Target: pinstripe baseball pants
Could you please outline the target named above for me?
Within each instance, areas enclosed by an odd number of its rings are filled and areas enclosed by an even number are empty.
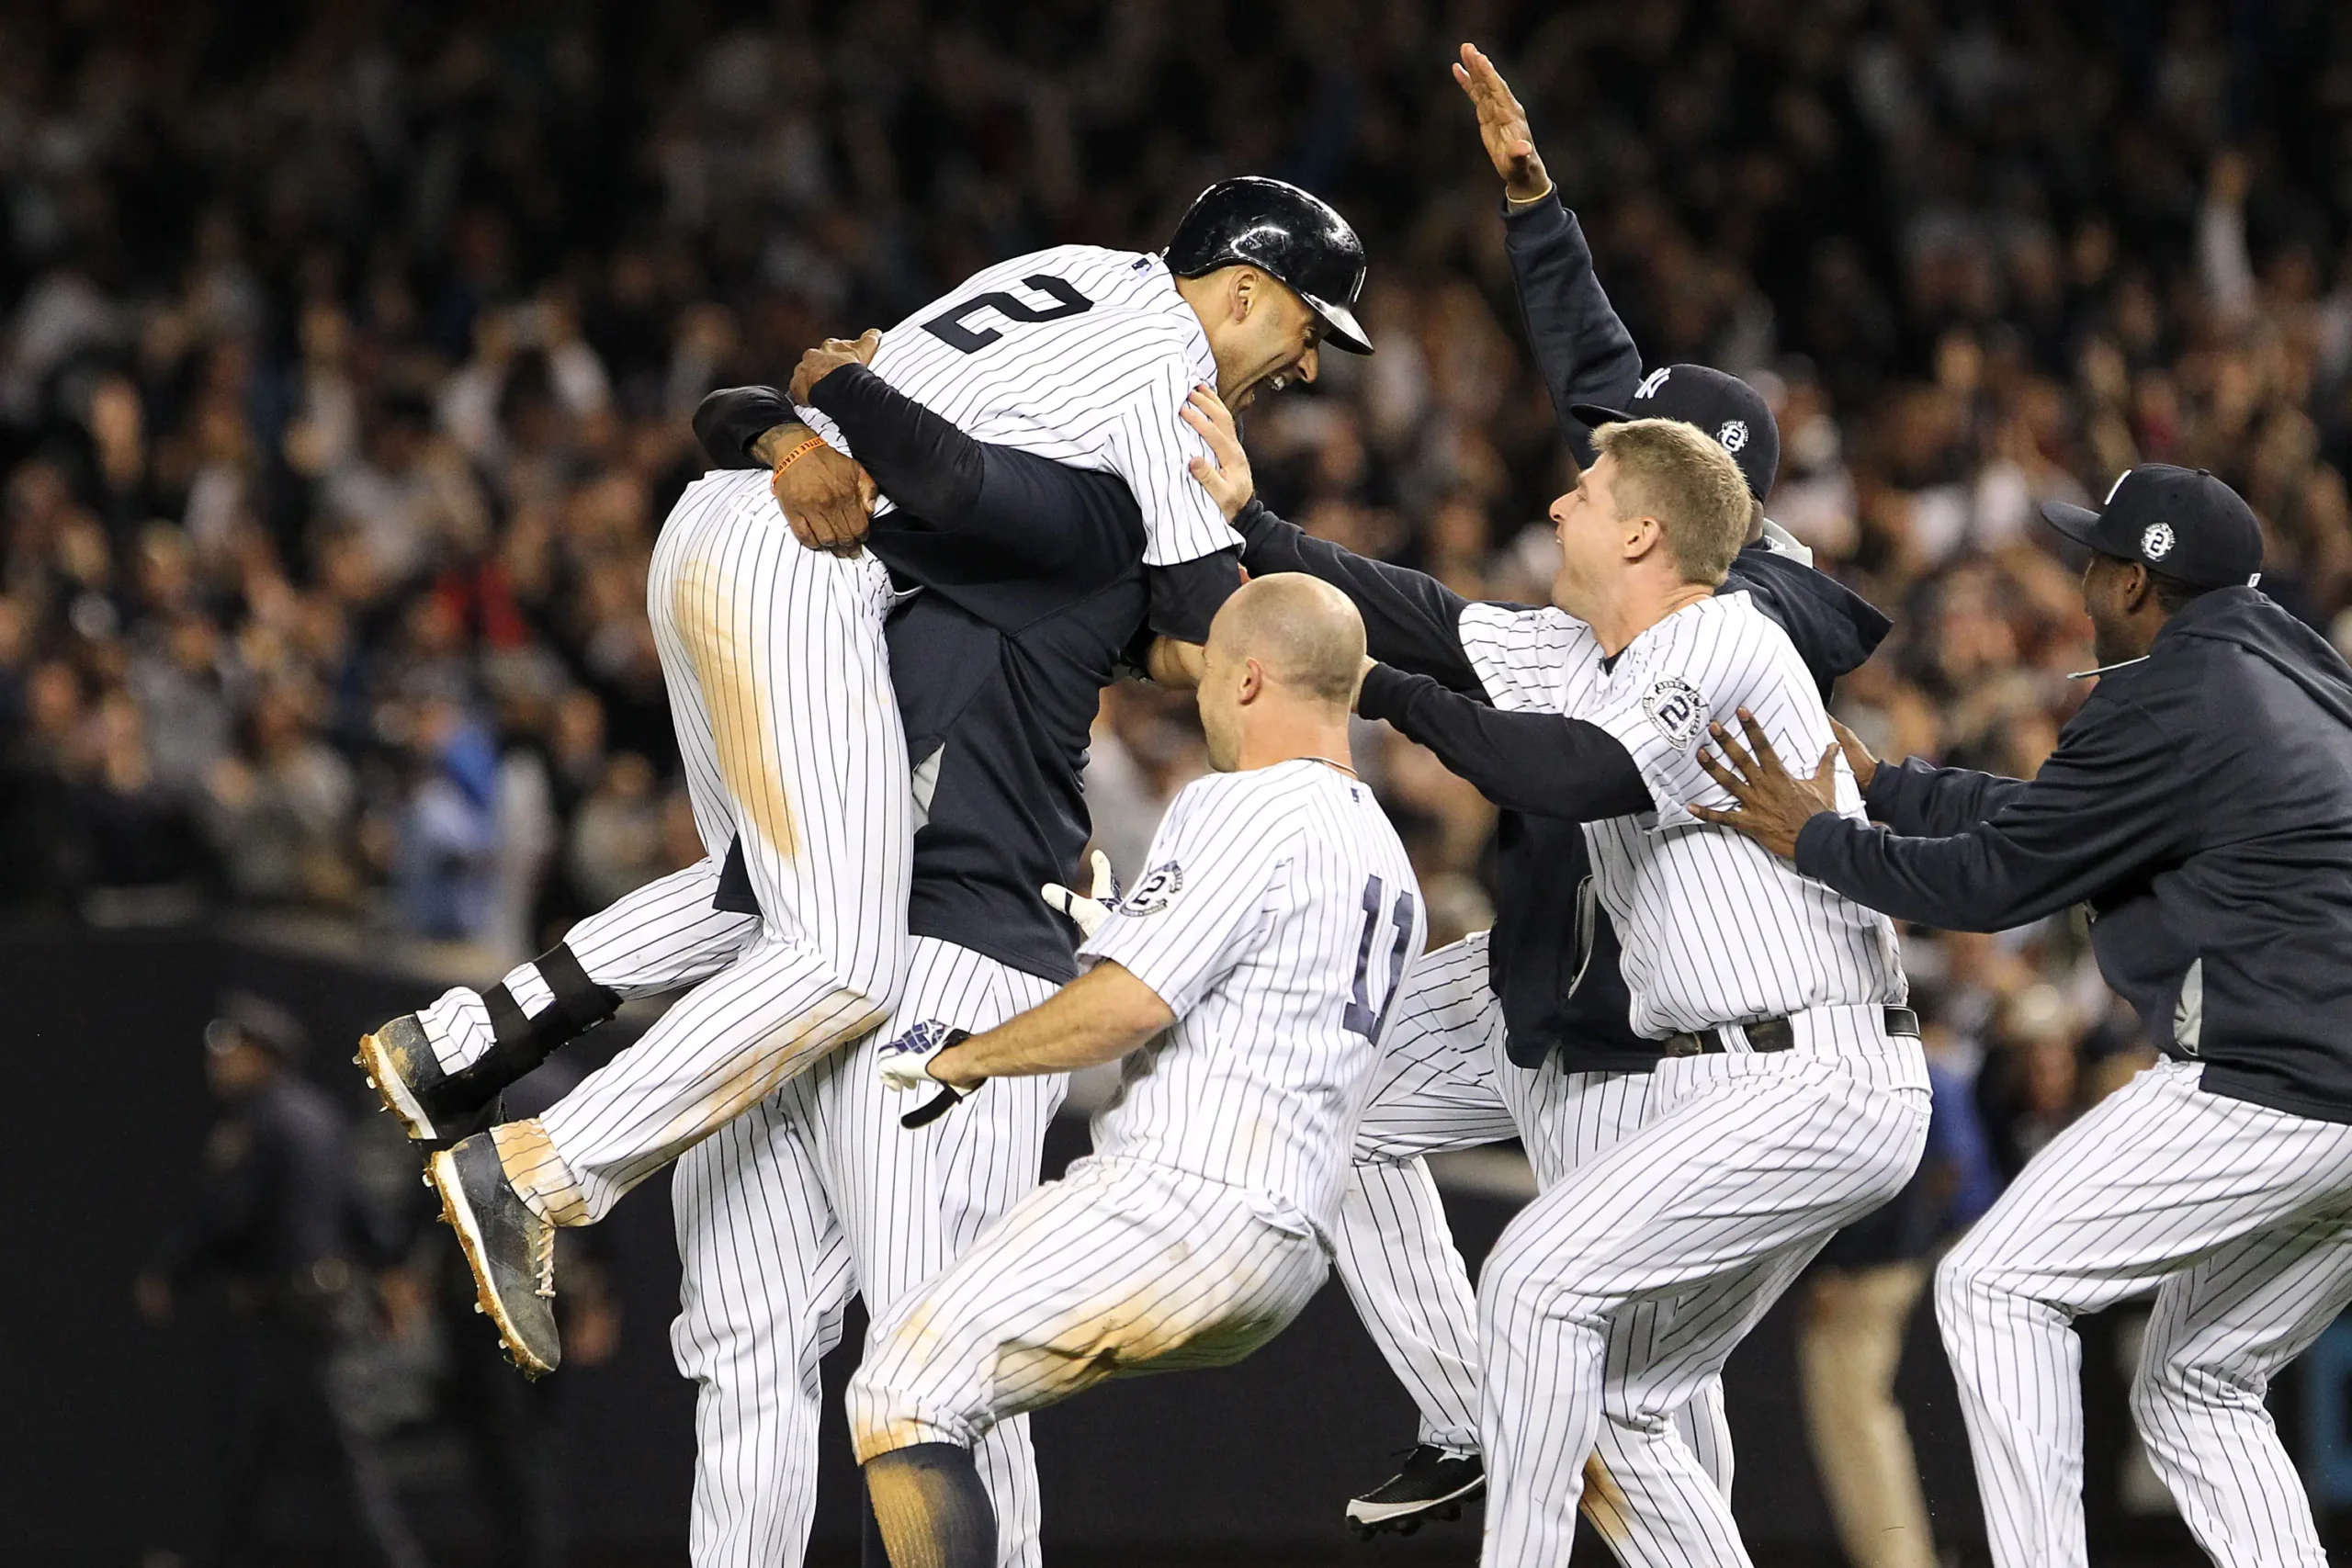
[[[1110,1377],[1232,1364],[1269,1340],[1297,1315],[1326,1278],[1324,1248],[1306,1224],[1287,1224],[1265,1196],[1155,1162],[1091,1156],[1023,1200],[939,1279],[900,1306],[881,1327],[849,1387],[849,1417],[858,1461],[921,1442],[977,1443],[1012,1416],[1066,1399]]]
[[[1668,1058],[1651,1076],[1649,1120],[1630,1136],[1571,1170],[1514,1218],[1485,1266],[1479,1285],[1480,1430],[1489,1479],[1483,1562],[1514,1565],[1566,1562],[1589,1462],[1605,1430],[1615,1439],[1598,1480],[1612,1487],[1641,1540],[1610,1539],[1617,1552],[1666,1562],[1744,1564],[1749,1562],[1724,1500],[1669,1418],[1697,1393],[1837,1228],[1892,1198],[1916,1168],[1924,1146],[1929,1108],[1917,1041],[1886,1042],[1870,1009],[1829,1010],[1818,1040],[1802,1029],[1793,1051]],[[1631,1335],[1622,1326],[1630,1314],[1654,1301],[1671,1300],[1672,1312],[1648,1334]],[[1876,1052],[1859,1061],[1814,1050]]]
[[[2086,1562],[2080,1347],[2071,1321],[2154,1286],[2157,1292],[2130,1405],[2149,1455],[2204,1550],[2221,1565],[2321,1564],[2326,1562],[2304,1491],[2263,1402],[2272,1375],[2304,1350],[2352,1300],[2352,1126],[2304,1117],[2202,1091],[2200,1064],[2167,1059],[2136,1076],[2045,1147],[1937,1270],[1937,1311],[1960,1391],[1997,1568],[2063,1568]]]
[[[695,1568],[766,1568],[802,1562],[816,1501],[820,1359],[838,1342],[849,1297],[862,1293],[875,1325],[965,1252],[989,1224],[1035,1188],[1044,1136],[1067,1084],[1061,1076],[994,1081],[951,1113],[918,1131],[902,1128],[898,1118],[915,1102],[879,1083],[873,1053],[898,1031],[887,1023],[757,1103],[680,1159],[671,1192],[684,1270],[681,1311],[671,1337],[679,1370],[697,1383],[697,1461],[689,1547]],[[935,1018],[977,1032],[1040,1003],[1057,987],[967,950],[916,937],[898,1021]],[[1009,1421],[989,1433],[976,1455],[999,1519],[1000,1562],[1035,1568],[1040,1515],[1034,1459],[1024,1421]],[[881,1342],[869,1334],[868,1360]]]
[[[598,1220],[625,1191],[888,1013],[904,974],[913,808],[905,741],[890,683],[882,622],[890,597],[887,571],[869,557],[845,560],[798,546],[756,471],[712,474],[688,487],[662,529],[650,571],[648,602],[697,828],[713,862],[739,839],[762,917],[729,961],[666,1013],[635,1046],[590,1077],[537,1121],[544,1139],[520,1143],[502,1128],[499,1145],[515,1185],[561,1224]],[[662,897],[697,886],[698,867],[663,884]]]
[[[1363,1121],[1334,1244],[1336,1268],[1370,1334],[1421,1411],[1421,1441],[1458,1452],[1478,1448],[1476,1310],[1472,1291],[1423,1155],[1522,1137],[1542,1191],[1639,1129],[1652,1112],[1653,1075],[1527,1069],[1508,1059],[1500,1005],[1488,984],[1487,935],[1482,931],[1430,955],[1414,969],[1396,1002],[1375,1092]],[[1678,1532],[1656,1529],[1613,1481],[1621,1434],[1603,1426],[1586,1506],[1628,1568],[1679,1562],[1658,1554],[1659,1543]],[[1708,1375],[1672,1417],[1677,1431],[1724,1498],[1730,1495],[1735,1462],[1719,1375]],[[1611,1342],[1628,1346],[1655,1339],[1672,1317],[1673,1302],[1645,1301],[1614,1321]]]

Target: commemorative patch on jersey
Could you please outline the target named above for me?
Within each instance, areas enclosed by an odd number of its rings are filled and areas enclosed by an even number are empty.
[[[1643,711],[1670,743],[1679,749],[1690,747],[1696,739],[1708,716],[1705,700],[1694,687],[1679,678],[1668,676],[1657,680],[1641,700]]]
[[[1172,897],[1182,889],[1183,878],[1181,864],[1169,861],[1148,871],[1132,890],[1121,898],[1117,907],[1120,913],[1139,916],[1154,914],[1166,908]]]

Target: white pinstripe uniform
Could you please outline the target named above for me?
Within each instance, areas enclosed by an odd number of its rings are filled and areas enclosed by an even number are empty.
[[[2271,1376],[2310,1346],[2352,1301],[2352,1125],[2298,1115],[2200,1089],[2201,1063],[2168,1056],[2104,1100],[2041,1151],[1938,1269],[1937,1311],[1962,1397],[1995,1562],[1999,1568],[2066,1568],[2086,1563],[2080,1348],[2072,1319],[2156,1288],[2130,1404],[2150,1459],[2205,1551],[2221,1565],[2326,1563],[2304,1488],[2264,1405]]]
[[[1654,1553],[1682,1563],[1748,1562],[1725,1502],[1669,1417],[1709,1378],[1835,1229],[1894,1195],[1917,1167],[1928,1128],[1928,1078],[1917,1039],[1887,1035],[1883,1012],[1905,991],[1890,922],[1806,881],[1745,838],[1690,818],[1686,802],[1728,800],[1694,764],[1707,719],[1747,706],[1787,757],[1819,757],[1832,738],[1815,683],[1785,635],[1740,593],[1725,593],[1676,610],[1609,660],[1589,628],[1562,613],[1472,605],[1461,620],[1464,649],[1498,707],[1561,712],[1603,728],[1625,745],[1651,791],[1655,813],[1588,825],[1599,891],[1622,938],[1635,1032],[1657,1039],[1717,1029],[1723,1053],[1668,1057],[1652,1076],[1646,1121],[1631,1135],[1573,1168],[1512,1221],[1486,1266],[1479,1287],[1480,1432],[1490,1477],[1484,1561],[1510,1565],[1566,1561],[1589,1459],[1604,1424],[1615,1428],[1609,1476]],[[1793,1043],[1785,1052],[1758,1053],[1736,1021],[1787,1018]],[[1674,1304],[1656,1336],[1634,1343],[1618,1333],[1623,1314],[1658,1299]],[[1860,816],[1859,793],[1838,761],[1840,809]]]
[[[1547,1191],[1650,1119],[1654,1075],[1637,1072],[1563,1072],[1553,1063],[1532,1070],[1509,1059],[1501,1005],[1489,984],[1487,933],[1479,932],[1427,956],[1399,994],[1373,1097],[1362,1122],[1334,1243],[1334,1262],[1364,1325],[1421,1411],[1421,1441],[1455,1453],[1478,1450],[1476,1306],[1424,1156],[1521,1137],[1541,1191]],[[1719,1376],[1708,1376],[1671,1418],[1716,1490],[1728,1500],[1735,1465]],[[1585,1506],[1627,1568],[1678,1562],[1641,1515],[1624,1506],[1612,1484],[1588,1493]],[[1611,1322],[1612,1356],[1657,1337],[1670,1316],[1670,1301],[1644,1301]],[[1615,1475],[1622,1433],[1605,1422],[1597,1441],[1598,1474]]]
[[[1174,1027],[1125,1059],[1120,1093],[1094,1120],[1095,1153],[1018,1203],[947,1271],[893,1314],[850,1387],[850,1418],[859,1460],[923,1441],[972,1444],[1006,1417],[1068,1397],[1111,1375],[1231,1363],[1280,1332],[1320,1285],[1354,1125],[1369,1093],[1389,1002],[1421,947],[1426,923],[1409,859],[1370,791],[1324,762],[1300,761],[1194,781],[1177,796],[1153,841],[1150,870],[1082,952],[1125,966],[1177,1013]]]
[[[1044,1131],[1063,1091],[1059,1077],[1000,1084],[921,1134],[907,1133],[873,1079],[871,1051],[896,1032],[885,1024],[796,1081],[784,1080],[808,1058],[797,1055],[682,1162],[673,1194],[685,1272],[684,1309],[673,1336],[681,1371],[702,1384],[692,1552],[697,1565],[797,1562],[803,1552],[814,1502],[816,1364],[837,1337],[848,1292],[863,1292],[874,1322],[960,1253],[981,1226],[1035,1184]],[[1071,245],[1016,259],[983,272],[887,334],[874,371],[977,438],[1125,478],[1144,515],[1147,562],[1173,565],[1238,545],[1225,519],[1185,468],[1205,447],[1176,414],[1193,386],[1216,380],[1206,336],[1159,258]],[[566,941],[592,980],[628,998],[726,973],[759,922],[710,908],[727,841],[707,838],[712,857],[635,893],[574,928]],[[954,944],[916,936],[897,1019],[933,1018],[978,1032],[1043,998],[1051,983]],[[1039,1506],[1024,1422],[992,1430],[977,1455],[999,1517],[1001,1562],[1035,1564]],[[452,991],[425,1018],[445,1067],[454,1071],[490,1046],[489,1015],[475,992]],[[505,981],[526,1017],[537,1017],[554,999],[533,964]],[[662,1076],[635,1064],[651,1034],[605,1071],[628,1070],[632,1085]],[[835,446],[848,446],[821,412],[803,413]],[[765,497],[765,474],[738,477]],[[849,791],[832,798],[859,802],[878,792]]]

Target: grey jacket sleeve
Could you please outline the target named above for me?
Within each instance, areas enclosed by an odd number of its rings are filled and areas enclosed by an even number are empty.
[[[2177,740],[2136,705],[2095,696],[2065,728],[2058,749],[2030,782],[1989,780],[1988,787],[1955,782],[1944,805],[1923,808],[1917,816],[1961,818],[1982,804],[1992,807],[1980,820],[1955,832],[1936,836],[1907,835],[1821,812],[1805,824],[1796,844],[1796,869],[1860,904],[1900,919],[1950,931],[1993,931],[2012,928],[2095,896],[2186,852],[2194,824],[2177,798],[2185,786]]]

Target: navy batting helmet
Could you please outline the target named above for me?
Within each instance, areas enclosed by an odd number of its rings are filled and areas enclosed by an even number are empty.
[[[1227,265],[1251,265],[1277,278],[1301,296],[1325,324],[1327,342],[1358,355],[1374,351],[1352,310],[1365,276],[1364,251],[1352,227],[1329,204],[1295,185],[1264,176],[1243,176],[1217,182],[1201,194],[1178,225],[1165,254],[1168,265],[1177,276],[1197,276]]]

